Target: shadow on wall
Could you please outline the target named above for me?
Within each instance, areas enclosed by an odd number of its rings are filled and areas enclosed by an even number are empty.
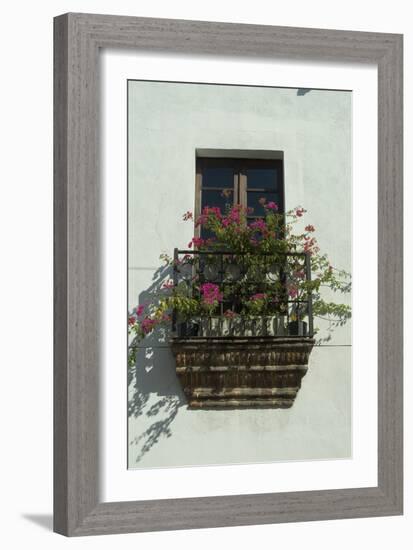
[[[327,330],[327,334],[325,336],[321,337],[319,337],[315,336],[315,346],[319,346],[326,345],[332,340],[332,334],[334,330],[334,329],[329,327]]]
[[[130,441],[130,445],[135,445],[139,447],[139,451],[135,458],[137,463],[162,437],[171,437],[172,433],[171,426],[180,408],[186,405],[186,400],[176,376],[172,354],[168,348],[145,347],[138,350],[136,367],[129,369],[129,381],[128,417],[141,418],[144,431]]]
[[[180,408],[187,405],[185,397],[176,375],[174,358],[168,344],[170,334],[168,330],[160,328],[156,330],[145,338],[143,346],[139,348],[135,366],[128,369],[128,418],[139,418],[143,431],[128,443],[137,446],[140,450],[136,456],[136,463],[163,437],[171,437],[172,433],[171,426]],[[163,282],[171,277],[171,268],[163,266],[155,272],[151,286],[139,295],[139,304],[154,303],[162,288]]]

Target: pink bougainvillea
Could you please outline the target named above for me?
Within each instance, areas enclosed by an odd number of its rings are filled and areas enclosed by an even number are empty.
[[[267,297],[265,293],[257,293],[251,296],[251,300],[255,301],[259,300],[263,300]]]
[[[228,309],[224,312],[224,316],[228,319],[233,319],[237,317],[237,314],[233,311]]]
[[[325,301],[321,295],[323,287],[331,287],[334,291],[349,292],[351,287],[350,276],[344,271],[332,267],[326,254],[319,254],[319,245],[314,235],[315,229],[312,224],[302,224],[301,220],[307,210],[299,206],[285,212],[274,202],[262,197],[258,199],[260,215],[254,215],[253,208],[238,204],[228,205],[222,210],[217,206],[206,206],[195,220],[192,212],[187,210],[181,218],[202,231],[188,243],[188,247],[196,250],[181,251],[172,258],[165,254],[160,255],[170,270],[151,301],[133,308],[128,317],[129,334],[134,336],[136,343],[157,328],[169,323],[172,310],[175,320],[196,320],[203,317],[220,315],[218,305],[224,303],[228,307],[222,315],[225,319],[265,316],[288,311],[286,294],[289,302],[305,301],[311,291],[313,298],[313,315],[332,316],[341,323],[350,317],[351,311],[350,306]],[[208,263],[219,270],[223,284],[205,281],[206,271],[197,267]],[[191,266],[190,289],[187,284],[181,284],[179,272],[182,265]],[[234,264],[239,267],[240,275],[233,278],[229,275]],[[272,273],[281,270],[286,274],[288,280],[279,276],[274,279]],[[178,274],[175,285],[169,278],[174,269]],[[233,196],[232,190],[223,190],[222,194],[228,198]],[[311,269],[311,280],[306,278],[306,265]],[[136,345],[130,359],[130,364],[134,364]],[[305,267],[303,253],[307,254]],[[236,306],[238,312],[231,310]]]
[[[149,317],[145,317],[142,322],[141,325],[142,330],[145,335],[149,334],[155,327],[157,323],[156,319],[151,318]]]
[[[242,207],[241,205],[234,205],[230,210],[227,216],[227,219],[232,223],[238,224],[240,223]]]
[[[204,239],[196,237],[193,237],[191,241],[188,243],[188,247],[191,248],[193,247],[191,246],[200,247],[206,243],[206,242]]]
[[[304,244],[303,248],[304,252],[309,254],[311,255],[315,254],[319,252],[319,247],[318,247],[316,239],[313,237],[311,238],[305,235],[304,240]]]
[[[170,280],[163,283],[162,288],[166,290],[170,290],[174,288],[174,284],[173,281]]]
[[[294,273],[292,274],[295,279],[298,279],[303,280],[305,277],[305,272],[302,270],[297,270],[292,272]]]
[[[267,230],[267,225],[265,221],[261,219],[258,219],[250,224],[251,229],[259,230],[262,231],[262,232]]]
[[[218,285],[211,283],[203,283],[200,288],[201,293],[203,302],[208,305],[213,305],[221,301],[223,297]]]
[[[298,289],[295,285],[291,285],[288,290],[288,293],[289,297],[294,299],[295,298],[298,296]]]
[[[223,218],[222,217],[221,209],[218,207],[213,207],[205,206],[202,213],[205,216],[214,215],[219,219]]]

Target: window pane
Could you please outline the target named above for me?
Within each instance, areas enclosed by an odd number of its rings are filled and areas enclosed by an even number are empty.
[[[255,167],[257,168],[250,168],[246,170],[247,182],[247,189],[265,189],[277,191],[278,189],[278,172],[276,168],[265,167],[261,168]]]
[[[214,239],[215,237],[214,233],[204,227],[202,227],[200,233],[201,238],[205,240],[210,239]]]
[[[201,205],[202,209],[206,206],[213,207],[219,207],[224,215],[227,207],[228,208],[232,205],[233,201],[233,191],[231,190],[216,191],[212,190],[205,190],[205,188],[202,192],[202,201]]]
[[[202,180],[202,188],[209,187],[229,188],[233,189],[234,181],[234,172],[232,167],[207,167],[203,169]]]
[[[280,212],[282,211],[281,204],[281,196],[277,193],[267,193],[248,191],[247,194],[247,206],[254,209],[252,213],[255,216],[263,216],[265,212],[264,207],[259,202],[261,198],[265,198],[267,203],[272,202],[277,204]]]

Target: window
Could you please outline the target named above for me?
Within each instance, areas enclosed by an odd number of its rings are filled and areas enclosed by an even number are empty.
[[[196,167],[196,198],[195,213],[197,217],[205,206],[214,207],[220,207],[222,212],[233,204],[240,204],[254,209],[247,219],[251,220],[262,217],[265,210],[259,200],[264,197],[268,202],[273,201],[279,206],[279,212],[284,212],[283,160],[279,159],[252,159],[230,158],[203,158],[197,158]],[[206,237],[206,232],[202,229],[202,236]]]

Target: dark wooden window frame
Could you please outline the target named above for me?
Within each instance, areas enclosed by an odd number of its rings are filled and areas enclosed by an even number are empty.
[[[202,211],[202,192],[204,189],[209,191],[220,190],[223,188],[210,186],[203,188],[202,183],[203,172],[207,168],[213,166],[233,166],[234,174],[232,192],[233,190],[233,204],[237,203],[247,206],[247,193],[250,192],[266,194],[274,191],[268,188],[260,188],[248,189],[247,170],[250,168],[267,166],[276,168],[279,179],[279,188],[277,191],[280,195],[280,200],[278,201],[279,211],[284,213],[285,209],[284,170],[284,163],[283,159],[275,159],[219,157],[196,157],[196,164],[195,193],[195,206],[194,211],[196,220]],[[195,227],[195,236],[199,237],[201,232],[200,227]],[[263,217],[253,213],[247,217],[250,219]]]

